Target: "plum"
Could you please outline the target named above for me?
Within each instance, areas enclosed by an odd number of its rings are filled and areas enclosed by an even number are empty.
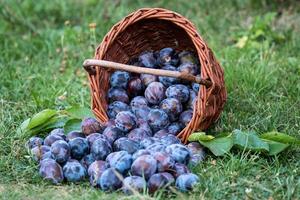
[[[179,118],[179,122],[183,124],[185,126],[187,126],[190,122],[192,120],[193,114],[193,110],[189,109],[185,111],[180,114]]]
[[[130,97],[132,97],[143,94],[143,92],[145,88],[145,87],[142,81],[139,77],[133,77],[128,83],[127,92]]]
[[[176,134],[177,136],[179,132],[180,133],[183,128],[181,124],[182,123],[176,122],[174,122],[170,124],[167,129],[168,133],[176,136]]]
[[[199,177],[196,175],[192,173],[186,173],[188,174],[183,174],[178,177],[175,184],[178,189],[183,192],[186,192],[193,189],[194,186],[199,183]]]
[[[86,137],[86,138],[90,147],[92,146],[93,142],[99,138],[101,138],[105,140],[109,140],[108,139],[105,135],[98,133],[93,133],[91,134]]]
[[[88,173],[90,184],[95,187],[97,186],[100,187],[100,183],[97,185],[98,180],[100,180],[100,178],[103,172],[107,169],[105,161],[97,160],[99,161],[94,161],[93,164],[92,162],[88,168]]]
[[[189,63],[198,64],[199,62],[196,57],[192,52],[187,51],[183,51],[179,53],[178,56],[181,64],[185,63]]]
[[[88,168],[95,160],[94,156],[92,154],[88,154],[84,156],[80,161],[80,162],[82,165],[83,166],[87,169],[88,169]]]
[[[195,166],[201,163],[201,161],[202,163],[205,157],[205,154],[195,153],[197,154],[192,154],[190,158],[189,163],[191,166]]]
[[[128,111],[123,111],[118,113],[115,120],[116,126],[118,128],[122,131],[125,132],[127,132],[135,128],[137,124],[137,119],[135,115],[132,112]]]
[[[152,109],[149,113],[147,117],[147,121],[149,125],[154,132],[156,132],[162,129],[167,128],[170,122],[169,121],[168,115],[162,110],[158,109]]]
[[[171,156],[164,152],[156,152],[152,154],[153,156],[157,161],[157,168],[158,172],[163,172],[172,170],[173,166],[174,168],[175,162],[175,161]]]
[[[173,85],[167,88],[166,92],[165,93],[168,98],[174,98],[178,99],[181,103],[184,103],[188,101],[189,97],[189,88],[186,86],[182,84],[176,84],[174,85]]]
[[[59,141],[55,141],[51,146],[51,150],[52,158],[57,162],[61,164],[65,163],[69,158],[70,156],[70,147],[68,143],[63,140],[57,140]]]
[[[132,154],[138,150],[140,149],[140,147],[139,143],[135,141],[125,137],[122,137],[118,139],[114,142],[113,147],[114,151],[122,151],[122,150],[126,151],[130,154]]]
[[[168,116],[170,121],[173,122],[177,120],[178,120],[179,115],[182,111],[183,110],[181,102],[178,99],[174,98],[165,98],[160,104],[160,109],[164,111]]]
[[[176,144],[181,144],[180,138],[179,140],[176,136],[175,136],[171,134],[168,134],[168,135],[161,137],[161,142],[166,145],[169,146],[167,145]]]
[[[149,107],[135,108],[133,106],[132,110],[136,117],[137,117],[138,121],[141,120],[146,121],[147,119],[147,117],[151,109]]]
[[[146,148],[151,145],[155,143],[158,143],[159,141],[159,139],[154,137],[149,137],[151,138],[144,138],[140,143],[140,145],[144,148]]]
[[[150,137],[151,137],[151,134],[145,130],[141,128],[136,128],[132,130],[131,130],[127,136],[129,139],[139,142],[145,138]]]
[[[191,153],[191,157],[189,161],[189,164],[193,166],[195,166],[202,162],[204,159],[206,154],[205,153],[203,146],[201,145],[197,142],[192,142],[187,145],[187,146]]]
[[[35,161],[39,161],[43,159],[44,154],[47,154],[45,153],[50,152],[51,148],[49,146],[43,145],[41,146],[37,146],[31,149],[31,154],[33,157],[33,158]]]
[[[118,128],[113,126],[109,126],[103,131],[103,135],[106,137],[110,144],[114,144],[112,143],[119,138],[124,136],[124,133]]]
[[[61,136],[57,135],[51,135],[51,134],[47,136],[44,141],[44,145],[45,145],[50,147],[55,141],[60,140],[64,140]]]
[[[83,119],[82,123],[81,124],[82,134],[83,132],[86,136],[93,133],[98,133],[96,132],[101,133],[103,131],[103,127],[102,126],[96,119],[92,118],[88,117],[90,118],[87,118]]]
[[[186,63],[182,63],[178,68],[178,71],[181,72],[194,75],[197,75],[199,70],[198,71],[198,66],[190,62],[184,62]]]
[[[156,138],[161,138],[168,135],[169,134],[167,129],[162,129],[158,131],[154,134],[155,139]]]
[[[84,180],[87,174],[87,172],[85,168],[76,160],[70,159],[63,167],[63,171],[64,177],[65,177],[67,181],[72,182],[78,182]]]
[[[123,177],[122,176],[116,169],[112,168],[109,168],[105,170],[100,177],[100,179],[98,179],[97,184],[99,184],[102,190],[107,191],[113,191],[118,189],[122,187],[122,181]]]
[[[148,184],[149,193],[153,194],[153,192],[154,194],[157,190],[162,189],[166,187],[170,184],[169,181],[166,176],[161,174],[162,173],[155,173],[157,174],[153,174],[149,179]]]
[[[163,83],[164,86],[168,87],[175,84],[179,83],[181,81],[177,78],[164,76],[159,76],[158,78],[161,83]],[[162,68],[164,70],[172,71],[176,71],[176,67],[175,67],[171,65],[167,65]]]
[[[62,128],[55,128],[57,129],[53,129],[49,134],[50,135],[57,135],[61,137],[65,140],[66,140],[66,136],[64,132],[64,129]]]
[[[141,66],[149,68],[155,68],[156,66],[156,60],[154,56],[153,52],[142,52],[144,53],[140,54],[139,58],[139,62],[141,65]]]
[[[107,113],[110,119],[115,119],[116,116],[119,112],[124,111],[129,111],[130,109],[129,105],[126,104],[126,103],[119,101],[114,101],[114,102],[108,105]]]
[[[43,141],[44,142],[42,138],[34,136],[35,137],[32,137],[27,141],[26,146],[27,148],[31,149],[35,147],[43,145]]]
[[[158,82],[151,82],[147,87],[144,93],[144,95],[148,102],[152,104],[157,105],[165,98],[165,93],[166,89],[164,85],[162,83]]]
[[[171,171],[172,175],[176,178],[183,174],[190,173],[190,171],[186,165],[181,163],[175,163],[174,167],[173,165],[173,170]]]
[[[157,82],[158,81],[158,77],[154,75],[150,74],[141,74],[140,77],[141,80],[145,86],[147,86],[151,83],[153,82]]]
[[[139,157],[143,155],[151,155],[150,151],[149,151],[145,149],[141,149],[137,151],[132,155],[132,157],[133,161],[137,159]]]
[[[50,181],[54,184],[57,184],[62,182],[64,178],[62,169],[60,165],[52,159],[49,158],[42,160],[40,163],[39,173],[42,178]]]
[[[133,156],[126,151],[117,151],[119,152],[114,152],[108,155],[106,159],[107,164],[108,162],[109,167],[111,167],[115,169],[122,174],[126,174],[130,168],[133,160],[132,157]]]
[[[170,184],[175,183],[175,179],[171,173],[165,172],[161,172],[160,174],[164,176],[167,180],[169,185],[172,185]]]
[[[132,109],[135,108],[133,109],[139,108],[148,107],[148,102],[146,98],[142,96],[137,96],[135,97],[131,100],[130,105]]]
[[[78,160],[82,159],[85,155],[89,154],[89,146],[88,142],[86,138],[76,137],[78,138],[71,139],[69,142],[70,147],[71,151],[71,157]]]
[[[41,159],[40,160],[40,161],[45,159],[49,158],[53,159],[51,151],[48,151],[43,154],[42,155]]]
[[[203,153],[204,149],[203,147],[200,143],[196,142],[189,142],[191,143],[187,144],[187,148],[190,150],[191,154]]]
[[[195,91],[190,89],[189,92],[189,99],[187,103],[186,104],[186,108],[189,109],[193,109],[194,107],[194,105],[197,100],[197,95]]]
[[[109,119],[108,121],[104,122],[103,127],[104,129],[109,126],[115,126],[115,120],[113,119]]]
[[[85,138],[85,136],[82,132],[76,131],[72,131],[68,133],[66,137],[66,140],[69,141],[70,140],[78,137]]]
[[[151,135],[153,134],[151,128],[147,122],[148,121],[142,120],[144,119],[139,119],[138,122],[138,127],[144,130],[149,133],[149,135],[153,136]]]
[[[129,98],[127,93],[124,89],[117,87],[113,87],[109,89],[108,92],[107,96],[109,103],[111,103],[115,101],[119,101],[123,102],[127,104],[129,103]]]
[[[155,153],[156,152],[165,152],[167,146],[159,142],[155,142],[157,143],[154,143],[146,147],[147,150],[151,152],[151,154]]]
[[[139,176],[128,176],[130,177],[126,177],[123,181],[122,191],[126,194],[128,195],[132,195],[135,192],[142,192],[146,189],[147,185],[145,179]]]
[[[96,160],[104,160],[107,156],[108,155],[112,152],[112,148],[109,142],[108,141],[101,138],[98,138],[98,139],[94,141],[91,147],[91,154],[93,155]]]
[[[181,144],[173,144],[171,145],[166,147],[166,151],[176,162],[184,164],[187,164],[190,158],[190,153],[189,149],[185,146]]]
[[[160,66],[173,65],[177,65],[177,64],[179,60],[178,61],[178,56],[176,54],[175,50],[169,47],[165,48],[164,48],[159,51],[159,55],[158,56],[157,61]]]
[[[157,162],[155,158],[153,156],[149,155],[142,155],[139,157],[134,161],[133,162],[131,168],[131,173],[134,175],[138,176],[145,177],[145,179],[148,179],[156,172],[157,168]]]
[[[196,83],[192,83],[192,88],[197,94],[199,92],[200,88],[200,84]]]
[[[125,89],[126,87],[127,89],[128,82],[130,78],[130,74],[128,72],[122,71],[116,71],[112,73],[110,77],[110,87],[120,87]]]

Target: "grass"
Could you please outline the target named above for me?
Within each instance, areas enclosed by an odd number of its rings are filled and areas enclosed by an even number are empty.
[[[272,130],[277,130],[298,137],[300,133],[300,62],[299,54],[300,48],[300,4],[295,2],[251,1],[240,0],[230,1],[211,1],[207,0],[196,2],[179,0],[177,4],[172,1],[110,1],[96,0],[82,1],[76,0],[61,1],[1,0],[0,5],[0,124],[0,198],[5,199],[53,199],[57,198],[70,199],[110,199],[125,198],[119,193],[106,194],[85,184],[64,184],[60,186],[53,186],[45,182],[38,176],[36,164],[29,158],[24,146],[25,141],[15,137],[16,129],[24,119],[45,108],[58,108],[77,103],[88,106],[90,101],[89,90],[86,75],[81,66],[83,59],[92,57],[96,46],[100,43],[102,38],[115,23],[129,13],[141,7],[164,7],[179,12],[191,20],[198,28],[199,32],[212,48],[225,71],[226,86],[228,91],[228,100],[221,118],[209,131],[214,132],[230,131],[236,128],[255,130],[259,133]],[[300,199],[300,150],[293,148],[275,157],[267,157],[247,152],[234,152],[222,158],[217,158],[209,155],[204,163],[192,169],[201,177],[201,184],[191,194],[175,194],[164,196],[156,196],[157,198],[222,199]],[[234,44],[241,34],[245,33],[256,17],[261,17],[270,12],[278,13],[271,25],[274,33],[283,33],[286,39],[282,42],[272,42],[272,36],[264,38],[271,44],[252,47],[236,48]],[[88,26],[92,22],[97,23],[96,32],[91,31]],[[136,199],[147,198],[135,196]]]

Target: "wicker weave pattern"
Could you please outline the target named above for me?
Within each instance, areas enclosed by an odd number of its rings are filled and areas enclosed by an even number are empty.
[[[194,131],[207,129],[212,123],[218,119],[225,103],[226,99],[226,91],[224,81],[224,74],[223,70],[214,56],[211,50],[197,32],[195,26],[185,18],[179,14],[165,9],[157,8],[143,8],[129,15],[113,26],[96,50],[95,55],[95,59],[102,59],[116,62],[125,63],[131,58],[146,50],[157,50],[167,46],[172,47],[178,50],[189,50],[197,53],[201,64],[201,77],[212,81],[212,86],[209,88],[201,87],[198,96],[192,120],[182,131],[178,136],[185,143],[189,135]],[[91,106],[94,113],[100,122],[104,122],[108,120],[106,112],[107,107],[106,94],[109,87],[109,77],[110,71],[104,68],[94,67],[94,73],[89,74],[90,87],[91,91]]]

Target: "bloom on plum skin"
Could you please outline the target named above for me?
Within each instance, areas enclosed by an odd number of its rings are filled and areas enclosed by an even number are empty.
[[[151,82],[147,87],[144,93],[144,95],[147,100],[150,104],[158,105],[165,97],[165,92],[166,88],[165,87],[162,83],[158,82]]]
[[[130,79],[130,74],[128,72],[122,71],[116,71],[113,73],[112,74],[110,78],[110,86],[113,87],[121,87],[125,89],[127,87],[129,79]]]
[[[176,186],[180,191],[185,192],[186,192],[193,189],[193,188],[199,181],[199,177],[196,175],[192,173],[187,173],[189,174],[183,174],[179,176],[176,180]]]

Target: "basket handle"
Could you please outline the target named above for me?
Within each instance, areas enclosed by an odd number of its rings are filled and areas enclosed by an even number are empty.
[[[182,72],[165,70],[148,68],[143,67],[139,67],[131,65],[123,64],[115,62],[104,60],[90,59],[86,59],[83,64],[83,66],[87,72],[91,75],[95,75],[95,69],[93,69],[93,66],[99,66],[107,68],[126,71],[140,74],[142,73],[155,75],[160,76],[164,76],[177,78],[187,80],[189,81],[198,83],[207,87],[209,87],[212,85],[211,81],[203,79],[197,76]]]

